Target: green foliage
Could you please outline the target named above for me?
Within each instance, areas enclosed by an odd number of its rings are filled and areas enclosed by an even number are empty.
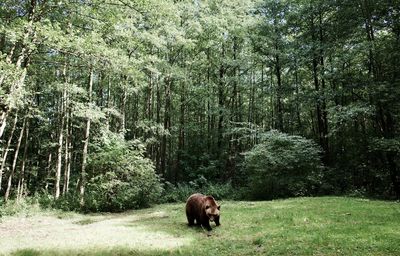
[[[40,205],[37,200],[37,199],[32,197],[32,198],[23,199],[16,201],[18,200],[11,200],[6,203],[5,204],[3,200],[0,200],[0,218],[5,216],[22,215],[28,216],[36,212],[40,212]]]
[[[43,193],[37,196],[38,203],[42,206],[41,207],[49,209],[53,208],[55,209],[59,209],[63,211],[78,211],[83,210],[79,202],[80,202],[78,193],[75,191],[66,194],[56,200],[53,194],[45,193]]]
[[[159,178],[155,173],[153,165],[150,160],[143,156],[143,146],[138,142],[125,141],[121,136],[109,134],[97,145],[98,149],[91,154],[88,167],[90,178],[87,185],[87,193],[85,193],[85,209],[91,211],[119,211],[147,206],[158,199],[162,189]]]
[[[207,180],[204,176],[200,176],[194,180],[187,183],[180,183],[176,185],[176,186],[168,182],[165,185],[165,189],[163,193],[161,198],[161,202],[185,202],[189,196],[195,193],[201,193],[207,195],[211,195],[217,200],[237,199],[238,193],[236,188],[234,188],[231,182],[221,183],[217,183]]]
[[[299,136],[294,136],[276,131],[271,131],[260,135],[261,141],[245,154],[244,172],[247,178],[247,184],[250,195],[253,199],[268,199],[280,197],[297,196],[302,196],[316,193],[321,183],[321,174],[322,166],[320,158],[320,149],[313,141]]]

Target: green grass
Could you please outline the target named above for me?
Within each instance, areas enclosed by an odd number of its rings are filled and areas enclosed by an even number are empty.
[[[221,227],[214,227],[210,237],[202,228],[197,227],[191,228],[187,226],[184,210],[184,204],[166,204],[147,209],[119,214],[93,215],[73,215],[63,223],[67,228],[83,228],[98,234],[126,237],[131,236],[126,240],[139,239],[134,244],[109,244],[102,246],[99,242],[78,248],[73,244],[69,247],[41,247],[36,244],[14,251],[13,255],[230,255],[393,255],[400,255],[400,204],[395,202],[377,201],[353,198],[333,197],[321,197],[317,198],[299,198],[283,200],[256,202],[232,201],[222,202],[221,213]],[[0,237],[2,239],[1,226],[12,220],[4,219],[0,227]],[[144,244],[154,238],[154,243]],[[2,241],[0,239],[0,253]],[[69,237],[67,233],[64,239]]]

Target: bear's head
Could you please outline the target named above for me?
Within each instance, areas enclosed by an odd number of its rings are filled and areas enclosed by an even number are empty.
[[[218,205],[212,196],[207,196],[205,200],[205,210],[206,214],[210,221],[214,221],[219,215],[220,217],[220,205]]]

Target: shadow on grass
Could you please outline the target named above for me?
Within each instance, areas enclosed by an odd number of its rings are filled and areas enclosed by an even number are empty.
[[[200,225],[194,224],[196,225],[190,226],[188,225],[187,221],[175,219],[168,216],[164,216],[162,217],[150,217],[138,220],[133,220],[125,223],[124,225],[128,227],[142,227],[149,231],[154,232],[164,232],[175,237],[196,236],[209,235],[208,231]],[[218,229],[215,224],[211,224],[213,230]]]
[[[123,256],[127,255],[132,256],[147,256],[168,255],[175,252],[175,250],[164,251],[156,250],[136,250],[127,248],[115,247],[115,248],[104,249],[100,249],[68,250],[55,250],[53,249],[49,250],[27,249],[19,250],[12,253],[9,255],[16,256],[49,256],[53,255],[62,256],[83,256],[81,255],[90,256]]]

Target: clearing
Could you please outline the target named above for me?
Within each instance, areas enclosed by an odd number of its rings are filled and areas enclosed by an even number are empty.
[[[335,197],[320,197],[318,198],[296,198],[292,199],[260,202],[230,201],[222,202],[221,213],[221,227],[213,228],[211,237],[201,228],[189,228],[186,223],[184,204],[165,204],[146,209],[116,214],[100,214],[86,215],[74,213],[63,213],[51,211],[43,211],[22,216],[4,217],[0,219],[0,255],[214,255],[366,255],[400,255],[400,203],[351,198]]]

